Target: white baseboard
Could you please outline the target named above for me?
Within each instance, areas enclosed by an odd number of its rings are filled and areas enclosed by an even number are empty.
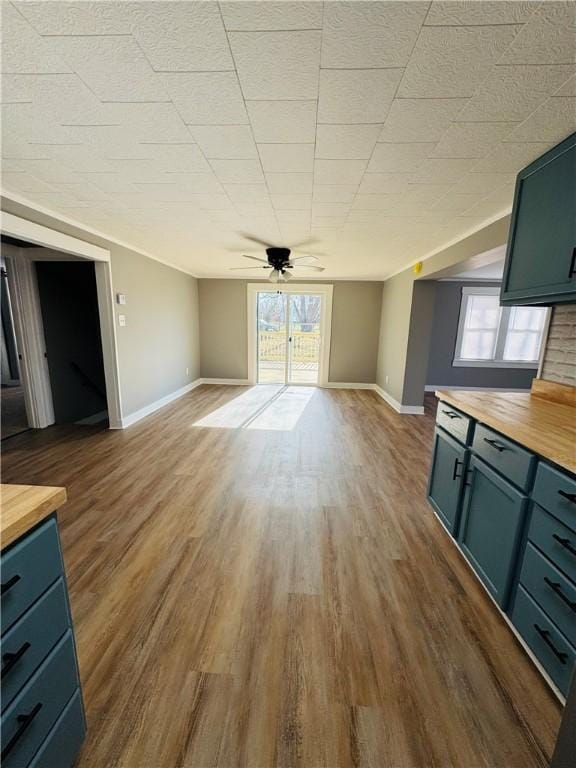
[[[339,382],[328,382],[322,386],[325,388],[350,389],[363,389],[372,390],[376,386],[372,383],[361,383]]]
[[[126,416],[122,417],[120,426],[114,426],[110,425],[110,428],[118,428],[123,429],[132,425],[184,395],[204,383],[204,380],[199,378],[192,382],[146,406],[143,408]]]
[[[425,385],[425,392],[433,392],[437,390],[452,391],[452,390],[469,391],[505,392],[529,392],[531,387],[523,388],[493,387],[462,386],[454,385]]]
[[[201,384],[225,385],[238,386],[246,386],[250,384],[250,382],[248,379],[216,378],[202,378],[198,380]]]
[[[372,389],[397,412],[404,415],[424,415],[424,406],[410,406],[401,404],[386,391],[376,384],[372,385]]]

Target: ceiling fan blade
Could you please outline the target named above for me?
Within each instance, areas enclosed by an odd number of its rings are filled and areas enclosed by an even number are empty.
[[[292,249],[291,253],[301,253],[304,255],[314,257],[326,257],[329,255],[328,254],[321,252],[309,251],[306,249],[295,249],[297,250]],[[298,257],[301,258],[303,257]]]
[[[264,264],[268,264],[268,261],[264,259],[257,257],[245,254],[242,254],[242,257],[256,261],[260,262]]]
[[[240,232],[238,234],[245,239],[250,240],[248,241],[254,242],[266,248],[273,247],[268,243],[248,233]]]
[[[243,267],[229,268],[230,271],[246,270],[265,269],[269,269],[269,265],[263,266],[258,266],[254,265],[256,266],[247,267]]]
[[[326,267],[313,265],[303,264],[298,264],[293,266],[298,269],[309,269],[317,271],[324,271]]]
[[[290,248],[292,251],[300,249],[308,245],[314,244],[320,242],[318,238],[312,237],[294,244]]]
[[[290,263],[300,261],[306,259],[311,259],[317,261],[318,257],[314,255],[310,254],[311,255],[302,256],[294,257],[296,258],[291,257],[290,259]]]

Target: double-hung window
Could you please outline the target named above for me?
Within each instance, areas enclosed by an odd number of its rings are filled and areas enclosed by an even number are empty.
[[[495,287],[467,287],[462,289],[462,296],[458,331],[453,366],[505,367],[516,368],[520,367],[537,368],[547,322],[548,309],[544,308],[528,307],[501,307],[499,303],[500,288]]]

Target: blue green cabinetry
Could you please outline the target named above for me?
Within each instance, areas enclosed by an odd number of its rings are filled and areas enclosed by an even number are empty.
[[[556,688],[566,695],[576,660],[576,477],[550,464],[510,439],[444,403],[439,402],[428,493],[430,503],[487,590]],[[447,410],[467,418],[467,423],[450,426],[458,420],[445,415]]]
[[[534,305],[576,301],[576,134],[573,134],[520,172],[517,179],[505,268],[502,282],[501,301],[502,305]]]
[[[68,768],[73,765],[81,746],[86,729],[72,626],[56,519],[53,515],[3,551],[0,559],[2,588],[1,637],[2,668],[1,673],[1,744],[3,768]]]

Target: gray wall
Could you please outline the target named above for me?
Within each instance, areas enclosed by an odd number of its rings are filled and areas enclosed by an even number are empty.
[[[565,384],[576,385],[576,304],[554,306],[547,341],[545,348],[541,378]]]
[[[462,288],[478,284],[462,281],[437,281],[426,383],[426,385],[498,388],[509,389],[530,389],[531,383],[537,372],[537,367],[530,369],[463,367],[452,366],[456,343],[462,292]],[[499,282],[482,283],[482,287],[493,286],[499,287]]]
[[[333,298],[329,381],[340,382],[373,383],[375,379],[378,348],[379,319],[381,309],[382,283],[370,282],[338,281],[333,283]],[[254,281],[239,280],[199,279],[201,377],[244,379],[248,377],[247,360],[247,284]]]
[[[199,326],[197,280],[191,276],[77,227],[18,203],[2,198],[2,210],[110,250],[113,292],[126,292],[128,304],[123,307],[115,305],[116,314],[126,314],[128,324],[124,327],[116,326],[122,411],[124,417],[160,399],[199,377]]]

